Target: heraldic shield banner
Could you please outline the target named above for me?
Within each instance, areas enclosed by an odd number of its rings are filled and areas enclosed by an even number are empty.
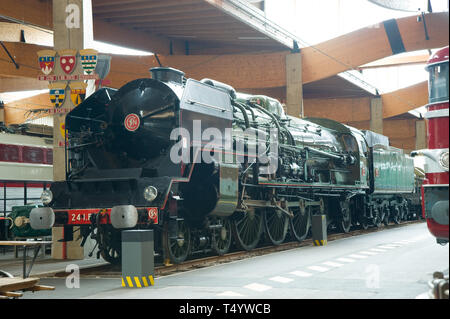
[[[52,50],[42,50],[37,52],[39,63],[40,68],[42,72],[46,75],[48,75],[53,71],[54,67],[56,51]]]
[[[66,74],[70,74],[74,70],[76,63],[76,54],[77,50],[73,49],[67,49],[58,51],[60,58],[60,64],[61,68]]]
[[[86,95],[86,91],[87,83],[81,82],[71,82],[69,85],[71,90],[70,95],[71,93],[71,99],[74,105],[74,106],[78,106],[80,103],[84,101]]]
[[[82,67],[83,67],[85,73],[89,75],[94,73],[97,62],[97,57],[98,51],[93,49],[84,49],[79,51],[81,58]]]
[[[57,108],[61,107],[65,99],[65,93],[66,83],[50,83],[48,87],[49,87],[50,91],[50,99],[54,107]]]

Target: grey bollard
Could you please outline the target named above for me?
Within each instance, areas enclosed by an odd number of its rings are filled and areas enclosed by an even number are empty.
[[[327,224],[326,215],[313,215],[312,218],[312,237],[314,246],[323,246],[327,245]]]
[[[154,235],[153,230],[124,230],[122,233],[122,287],[140,288],[154,285]]]

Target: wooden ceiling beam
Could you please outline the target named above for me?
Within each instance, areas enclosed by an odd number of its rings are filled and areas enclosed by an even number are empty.
[[[304,83],[313,82],[339,73],[351,69],[358,69],[359,66],[393,55],[393,50],[389,42],[384,25],[381,23],[376,25],[364,28],[341,36],[314,46],[315,47],[307,47],[302,49],[303,68],[303,77]],[[398,26],[405,52],[437,48],[448,45],[449,33],[449,16],[448,12],[433,13],[425,14],[425,18],[429,40],[426,39],[423,22],[417,22],[417,16],[401,18],[395,20]]]
[[[213,23],[218,24],[231,25],[232,23],[229,17],[224,16],[219,18],[215,17],[209,18],[201,18],[193,20],[191,19],[181,19],[174,21],[157,21],[135,22],[130,22],[128,26],[138,29],[142,27],[155,27],[153,26],[162,27],[182,27],[199,26],[203,26],[208,25]]]
[[[179,35],[191,35],[199,37],[204,36],[215,36],[211,39],[236,39],[236,40],[240,37],[255,37],[259,35],[257,33],[246,31],[226,30],[226,32],[222,31],[204,29],[206,30],[198,30],[194,31],[184,30],[172,30],[164,32],[165,31],[159,31],[163,33],[168,36]],[[160,33],[156,32],[158,34]]]
[[[428,104],[428,81],[424,81],[417,84],[389,93],[387,93],[382,95],[383,111],[383,117],[388,118],[402,114]]]
[[[192,12],[175,14],[169,15],[161,14],[157,16],[145,17],[147,16],[139,16],[131,18],[127,17],[117,18],[107,18],[104,20],[116,23],[127,23],[146,22],[175,21],[186,19],[199,19],[215,17],[225,17],[225,14],[216,10],[210,9],[206,11],[202,11],[202,13],[196,12]]]
[[[249,32],[248,28],[245,28],[245,26],[236,25],[230,26],[226,23],[216,23],[214,24],[199,25],[185,26],[150,26],[139,28],[139,30],[154,32],[158,32],[167,33],[173,31],[182,30],[188,32],[194,31],[198,31],[213,30],[222,32],[223,31],[228,31],[232,30],[236,31],[236,30],[244,32]]]
[[[52,10],[52,0],[2,0],[0,8],[0,14],[15,19],[51,30],[53,30]]]
[[[160,8],[165,8],[182,5],[190,5],[195,4],[204,3],[203,0],[182,0],[184,1],[176,0],[168,0],[160,1],[153,3],[143,0],[138,1],[134,1],[130,3],[126,3],[126,4],[122,2],[103,6],[95,6],[95,0],[93,3],[93,14],[100,14],[118,12],[126,10],[155,9]]]
[[[123,17],[140,17],[144,16],[148,17],[164,15],[168,15],[184,13],[190,12],[197,13],[201,16],[201,12],[207,11],[211,11],[211,7],[202,3],[200,4],[196,4],[180,5],[168,7],[164,7],[156,8],[132,10],[123,5],[123,10],[112,12],[98,13],[94,11],[94,18],[100,18],[104,19],[106,18],[111,19]]]
[[[400,66],[404,65],[425,64],[429,58],[429,54],[419,54],[421,55],[407,56],[392,56],[384,58],[380,60],[369,63],[358,67],[360,70],[373,68],[390,67]]]
[[[152,0],[92,0],[92,7],[95,8],[105,6],[122,5],[126,3],[127,4],[139,3],[145,1],[145,2],[149,2]]]
[[[48,30],[43,29],[36,27],[27,26],[22,24],[9,22],[0,22],[0,41],[9,42],[22,42],[24,39],[26,43],[30,43],[42,45],[48,45],[53,46],[53,32]]]
[[[40,81],[36,79],[20,77],[6,76],[2,75],[4,76],[0,76],[0,93],[22,91],[35,90],[48,89],[48,83],[44,81]]]
[[[49,49],[49,47],[42,46],[31,44],[4,42],[5,47],[7,48],[11,55],[15,57],[15,62],[20,66],[17,69],[4,50],[0,50],[0,76],[9,76],[33,78],[36,79],[40,72],[42,73],[39,67],[38,60],[36,52],[40,50]]]
[[[40,114],[32,111],[43,109],[48,109],[53,108],[51,103],[50,98],[48,93],[44,93],[27,98],[18,100],[5,104],[4,108],[5,120],[6,125],[17,124],[21,124],[28,120],[33,118],[33,116],[42,117],[37,114]]]

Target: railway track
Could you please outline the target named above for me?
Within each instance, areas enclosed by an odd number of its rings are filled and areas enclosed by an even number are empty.
[[[251,251],[236,251],[220,256],[216,255],[188,260],[180,264],[166,265],[158,264],[155,268],[155,278],[166,276],[171,274],[193,270],[244,259],[297,248],[313,245],[312,239],[308,238],[301,242],[289,242],[283,243],[277,246],[265,246],[256,248]],[[122,276],[120,265],[115,265],[107,264],[80,269],[80,278],[118,278]],[[332,233],[328,235],[328,242],[340,239],[352,237],[382,231],[388,229],[392,229],[425,222],[424,220],[414,220],[386,226],[382,226],[378,228],[374,227],[366,230],[362,229],[358,229],[345,233]],[[62,272],[48,274],[42,274],[38,277],[44,278],[53,277],[66,277],[70,273]]]

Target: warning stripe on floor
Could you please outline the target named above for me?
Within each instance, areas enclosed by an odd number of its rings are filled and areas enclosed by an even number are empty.
[[[154,284],[154,279],[151,275],[147,277],[143,276],[142,277],[136,276],[128,276],[122,277],[122,287],[138,288],[147,287],[150,285],[153,286]]]
[[[327,245],[327,240],[315,240],[313,241],[314,245],[315,246],[323,246]]]

